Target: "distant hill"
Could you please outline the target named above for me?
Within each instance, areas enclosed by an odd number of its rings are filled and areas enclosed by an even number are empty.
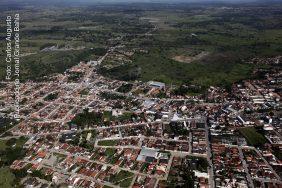
[[[261,2],[265,2],[269,3],[274,2],[282,2],[282,0],[48,0],[44,1],[38,0],[5,0],[0,2],[0,5],[50,5],[54,4],[59,5],[57,4],[66,5],[73,5],[94,4],[99,4],[118,3],[206,3],[246,3]]]

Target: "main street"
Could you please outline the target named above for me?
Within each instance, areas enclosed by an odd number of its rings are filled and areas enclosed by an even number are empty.
[[[209,127],[207,122],[205,122],[205,136],[207,144],[207,160],[209,165],[208,170],[209,178],[209,182],[210,188],[215,188],[214,175],[214,170],[212,161],[212,157],[211,146],[209,135],[210,135],[209,131]]]

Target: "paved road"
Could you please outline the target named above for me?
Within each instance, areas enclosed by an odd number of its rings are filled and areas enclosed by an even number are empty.
[[[84,174],[80,174],[69,172],[68,172],[64,169],[60,169],[52,167],[48,165],[42,164],[39,165],[42,167],[44,167],[49,169],[50,168],[56,172],[58,172],[62,174],[68,175],[70,177],[75,175],[76,177],[80,177],[80,178],[92,181],[102,185],[105,185],[116,188],[118,188],[120,187],[112,184],[112,183],[99,180],[99,179],[88,176],[82,175]],[[37,166],[38,162],[36,162],[27,160],[23,160],[24,162],[29,163],[34,165],[36,164]]]
[[[282,181],[273,179],[263,178],[253,178],[253,179],[264,183],[265,182],[275,183],[279,185],[281,188],[282,182]]]
[[[209,164],[208,170],[209,178],[209,182],[210,188],[215,188],[214,175],[214,170],[213,166],[212,159],[211,144],[209,138],[209,128],[207,122],[205,124],[205,137],[207,144],[207,160]]]
[[[249,173],[248,166],[245,160],[243,155],[242,148],[240,147],[238,147],[240,158],[240,159],[242,162],[242,164],[244,168],[246,174],[247,182],[248,180],[248,185],[252,188],[254,188],[254,186],[253,182]]]
[[[193,142],[192,133],[190,129],[189,136],[189,142],[188,140],[189,144],[189,149],[188,153],[191,154],[192,152],[192,146],[193,148],[192,143]]]
[[[255,148],[255,150],[260,157],[262,158],[265,163],[275,176],[278,181],[281,181],[280,177],[271,166],[265,159],[262,155],[260,151],[257,151],[259,150]]]

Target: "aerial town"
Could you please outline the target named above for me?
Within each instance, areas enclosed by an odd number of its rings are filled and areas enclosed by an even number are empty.
[[[213,4],[213,0],[199,0],[194,4],[188,0],[46,0],[0,0],[0,17],[12,16],[8,27],[0,22],[0,45],[0,54],[0,188],[267,188],[282,188],[282,113],[281,109],[282,83],[282,13],[282,3],[277,1],[272,4],[269,0],[220,0]],[[17,31],[9,33],[15,37],[13,43],[5,29],[12,30],[14,24]],[[16,62],[6,62],[10,58]],[[12,19],[16,12],[16,19]]]

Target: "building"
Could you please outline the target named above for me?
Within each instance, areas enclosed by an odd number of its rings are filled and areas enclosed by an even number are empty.
[[[164,89],[165,87],[165,83],[153,81],[149,81],[148,84],[150,87],[159,88],[160,89]]]

